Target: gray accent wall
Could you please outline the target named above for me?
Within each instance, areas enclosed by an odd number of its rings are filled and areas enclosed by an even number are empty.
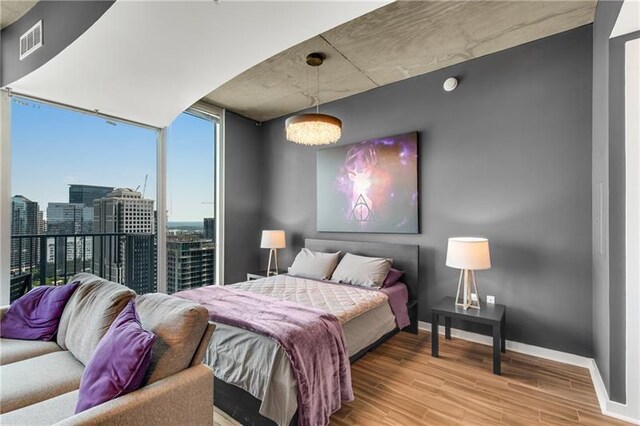
[[[478,274],[481,295],[495,295],[499,303],[507,304],[507,339],[586,356],[592,356],[592,223],[591,164],[592,36],[591,25],[323,105],[320,110],[341,117],[345,127],[341,144],[418,130],[420,141],[420,203],[421,235],[322,233],[316,232],[316,150],[285,141],[283,118],[263,123],[262,145],[263,177],[260,182],[263,195],[261,227],[286,229],[289,247],[281,252],[281,265],[289,265],[306,238],[318,238],[419,244],[421,287],[419,315],[422,321],[430,321],[430,308],[443,297],[455,294],[458,271],[444,266],[448,236],[484,236],[490,238],[493,269]],[[457,76],[461,83],[453,93],[444,92],[441,85],[448,76]]]
[[[258,123],[234,113],[227,111],[225,115],[225,178],[224,189],[225,193],[224,248],[224,284],[245,281],[247,272],[258,270],[260,259],[259,245],[260,241],[260,229],[263,183],[263,165],[261,128]]]
[[[113,0],[105,1],[40,1],[20,19],[2,30],[0,40],[0,86],[6,86],[38,68],[55,56],[70,44],[100,18],[104,13],[114,2]],[[19,39],[21,35],[39,21],[43,20],[43,46],[20,62],[19,58]]]
[[[592,155],[592,223],[593,245],[592,253],[593,269],[593,355],[610,398],[615,401],[621,402],[625,400],[625,371],[624,286],[621,297],[619,283],[611,285],[611,277],[615,281],[621,260],[624,269],[624,248],[620,259],[620,229],[615,228],[617,222],[619,227],[620,213],[618,195],[620,188],[615,186],[619,171],[610,168],[611,160],[615,164],[619,162],[619,151],[610,152],[610,91],[611,79],[610,42],[609,37],[622,5],[622,0],[598,1],[593,28]],[[624,159],[619,166],[624,180]],[[610,182],[610,173],[613,173],[614,182]],[[622,310],[622,317],[617,311]]]

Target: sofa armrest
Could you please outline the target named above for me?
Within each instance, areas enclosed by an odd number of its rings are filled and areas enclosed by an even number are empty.
[[[216,326],[214,322],[209,321],[208,325],[196,351],[192,360],[190,366],[194,366],[202,363],[205,361],[210,343],[212,334],[214,331]]]
[[[214,379],[213,370],[205,364],[201,364],[146,386],[131,393],[117,398],[63,420],[56,425],[60,426],[83,425],[122,425],[133,426],[152,425],[156,426],[185,424],[199,426],[213,426],[213,385]]]
[[[0,309],[0,322],[8,310],[10,306],[8,305],[6,306],[1,306]]]

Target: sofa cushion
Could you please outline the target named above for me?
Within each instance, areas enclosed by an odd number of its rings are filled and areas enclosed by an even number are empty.
[[[55,397],[78,389],[83,372],[84,367],[69,351],[60,351],[5,365],[0,366],[0,375],[2,379],[2,385],[0,389],[0,399],[2,403],[0,407],[0,412],[5,413]]]
[[[62,350],[56,342],[46,341],[38,341],[14,339],[8,339],[2,338],[0,341],[0,365],[4,365],[28,359],[53,352],[61,351]]]
[[[78,396],[78,390],[67,393],[0,415],[0,424],[5,425],[15,425],[46,426],[53,425],[74,415],[74,411]]]
[[[151,361],[151,351],[157,337],[152,333],[143,329],[137,316],[134,302],[132,299],[118,316],[98,345],[83,374],[80,386],[80,393],[76,411],[78,413],[138,389],[143,381]]]
[[[144,383],[152,383],[188,368],[208,325],[209,314],[206,308],[199,304],[163,294],[145,294],[136,299],[136,309],[143,328],[154,333],[158,337],[153,348],[151,364]]]
[[[135,296],[135,292],[125,286],[108,281],[91,274],[82,273],[75,276],[71,281],[80,281],[80,286],[75,292],[67,304],[60,321],[58,332],[57,342],[62,348],[70,351],[81,362],[86,365],[97,345],[117,316],[131,299]]]

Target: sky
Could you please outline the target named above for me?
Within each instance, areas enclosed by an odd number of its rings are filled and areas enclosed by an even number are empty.
[[[121,187],[143,190],[145,177],[148,173],[145,198],[156,199],[156,131],[121,123],[114,123],[95,116],[76,112],[14,97],[12,101],[11,122],[12,194],[25,196],[33,201],[37,201],[46,216],[46,207],[49,202],[68,202],[68,185],[74,183]],[[167,150],[167,181],[169,221],[201,221],[205,217],[214,217],[214,139],[215,127],[212,122],[185,113],[180,115],[168,129]]]

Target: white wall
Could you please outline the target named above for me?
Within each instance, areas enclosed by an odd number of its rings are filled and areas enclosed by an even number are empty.
[[[640,147],[640,38],[625,43],[625,105],[626,191],[626,228],[627,232],[626,247],[626,336],[627,345],[626,360],[627,416],[640,421],[640,338],[640,310],[637,305],[640,300]]]

